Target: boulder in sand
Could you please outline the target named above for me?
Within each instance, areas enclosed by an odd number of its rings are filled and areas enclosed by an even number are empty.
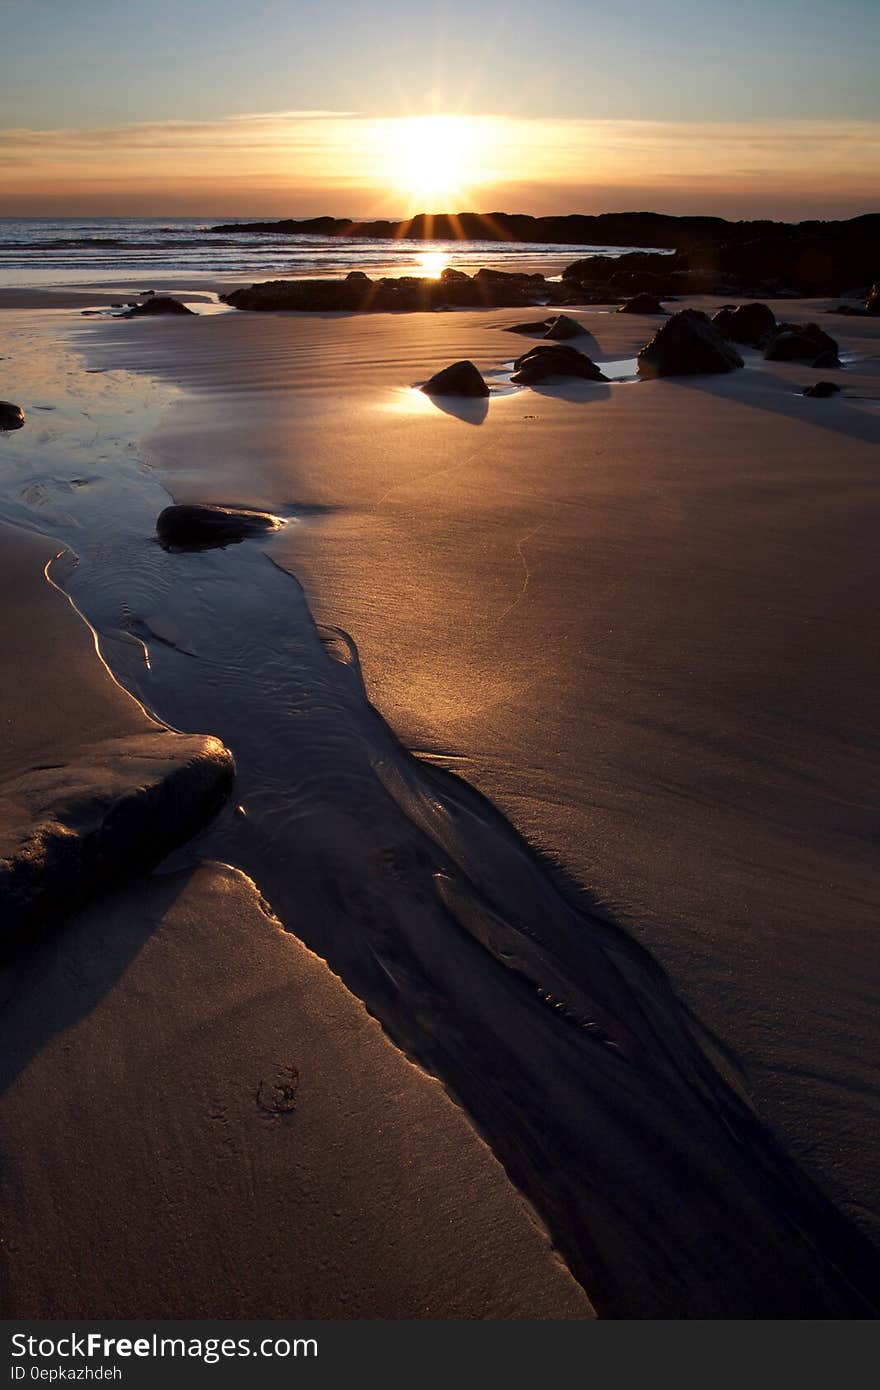
[[[217,738],[160,731],[103,741],[82,750],[68,763],[29,770],[0,785],[0,937],[7,943],[69,911],[128,874],[146,871],[190,838],[214,817],[231,790],[235,771],[233,757]]]
[[[516,360],[514,373],[511,378],[512,382],[521,385],[533,385],[552,377],[571,377],[594,381],[607,381],[608,379],[590,358],[570,346],[545,344],[536,346]]]
[[[617,312],[622,313],[651,315],[662,314],[666,312],[659,300],[653,295],[649,293],[638,293],[619,306]]]
[[[560,314],[541,320],[529,321],[508,327],[506,331],[514,332],[519,334],[556,341],[564,341],[575,337],[584,335],[586,331],[580,324],[567,315]]]
[[[162,511],[157,520],[156,529],[163,548],[178,550],[199,550],[224,546],[276,530],[283,523],[269,513],[211,505],[172,505]]]
[[[470,360],[463,360],[452,364],[438,372],[422,385],[420,389],[426,394],[434,396],[488,397],[489,388],[476,366]]]
[[[193,311],[180,301],[166,295],[156,295],[146,299],[142,302],[131,305],[124,317],[132,317],[166,315],[193,315]]]
[[[24,426],[26,419],[24,412],[20,406],[8,401],[0,400],[0,430],[5,431],[15,430]]]
[[[758,347],[776,330],[777,324],[773,311],[764,303],[756,301],[743,304],[726,313],[722,311],[714,316],[713,321],[730,340],[742,345]],[[723,321],[719,321],[723,312]]]
[[[727,373],[744,365],[740,355],[702,311],[686,308],[674,314],[658,330],[652,339],[638,354],[638,372],[640,376],[649,377]]]
[[[764,353],[765,359],[773,361],[806,361],[813,362],[819,354],[826,352],[838,353],[838,343],[813,322],[802,325],[789,323],[777,324],[777,329],[767,344]]]
[[[546,320],[546,330],[543,336],[547,339],[553,341],[565,341],[578,336],[582,336],[585,332],[583,326],[567,315],[560,314]]]
[[[828,381],[822,380],[804,388],[802,394],[807,397],[820,398],[825,398],[839,393],[841,389],[838,384]]]

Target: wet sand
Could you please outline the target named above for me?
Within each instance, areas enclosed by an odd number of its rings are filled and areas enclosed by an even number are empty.
[[[2,970],[0,1125],[4,1157],[2,1192],[4,1315],[17,1318],[148,1317],[583,1318],[593,1311],[491,1155],[437,1084],[409,1064],[326,967],[272,919],[249,879],[223,865],[211,865],[141,879],[73,917],[58,935],[5,963]],[[83,743],[155,727],[98,663],[89,629],[41,573],[57,547],[41,537],[3,526],[1,567],[5,599],[1,620],[2,776],[74,754]]]
[[[794,387],[816,375],[807,368],[767,366],[722,379],[575,387],[498,396],[482,411],[447,414],[406,387],[458,356],[491,370],[523,348],[500,328],[517,316],[498,312],[366,319],[222,315],[182,324],[105,324],[80,333],[93,364],[154,374],[185,389],[150,440],[150,454],[177,500],[232,501],[288,513],[292,522],[267,552],[304,582],[313,614],[354,638],[370,697],[401,739],[439,771],[427,804],[419,776],[401,791],[398,755],[382,755],[385,787],[458,863],[478,884],[479,868],[461,864],[462,839],[440,832],[430,798],[451,807],[442,768],[455,769],[511,816],[512,823],[611,903],[668,968],[675,988],[743,1057],[760,1111],[837,1201],[869,1227],[876,1218],[870,1176],[877,1163],[870,1063],[877,1025],[869,1009],[876,958],[865,932],[878,877],[866,840],[876,822],[870,747],[876,678],[867,628],[873,557],[872,473],[880,418],[871,404],[802,401]],[[292,669],[275,649],[261,668],[235,622],[207,643],[196,610],[163,580],[145,618],[153,672],[125,668],[142,695],[153,681],[180,722],[193,698],[192,657],[224,671],[225,686],[196,694],[254,755],[242,802],[260,828],[311,839],[299,802],[279,774],[274,812],[232,688],[246,669],[262,672],[268,752],[289,738],[289,724],[271,722]],[[584,311],[598,359],[626,360],[651,331],[651,321]],[[641,1211],[662,1241],[665,1196],[632,1182],[616,1244]],[[249,553],[227,561],[270,615],[286,602]],[[653,1026],[666,1029],[680,1077],[696,1064],[686,1041],[671,1039],[682,1020],[664,999]],[[490,1001],[498,981],[475,983],[476,956],[433,963]],[[835,320],[832,330],[867,359],[878,328]],[[848,390],[870,395],[877,382],[876,358],[840,375]],[[337,673],[318,694],[336,701],[317,740],[324,747],[341,727]],[[329,761],[316,755],[311,772],[332,805],[344,804]],[[629,1270],[632,1307],[650,1307],[651,1269]],[[344,635],[323,634],[336,666],[352,670],[353,652]],[[639,1031],[612,981],[612,1023]],[[620,1249],[610,1306],[627,1305]],[[368,865],[371,845],[350,830],[355,862]],[[200,584],[219,583],[226,558],[208,562]],[[113,601],[78,577],[96,612]],[[446,887],[446,906],[466,918],[472,909]],[[272,883],[285,880],[285,859],[273,869],[253,850]],[[644,969],[626,948],[630,987]],[[360,902],[354,916],[369,929],[374,909]],[[327,942],[326,954],[348,958],[346,942]],[[679,1296],[697,1306],[693,1274]],[[533,1022],[535,1052],[551,1044]],[[809,316],[804,306],[785,304],[786,317]],[[319,940],[320,924],[293,926]]]

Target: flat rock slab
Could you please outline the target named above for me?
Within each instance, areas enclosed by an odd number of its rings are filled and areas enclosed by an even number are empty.
[[[231,789],[235,768],[231,753],[215,737],[159,731],[100,742],[82,750],[72,761],[34,768],[0,784],[0,938],[8,943],[25,932],[78,905],[123,876],[148,869],[195,834],[216,814]]]
[[[283,524],[277,517],[264,512],[213,505],[173,505],[163,510],[157,519],[156,528],[161,543],[166,549],[183,550],[200,550],[237,543],[247,538],[266,534],[276,530]]]

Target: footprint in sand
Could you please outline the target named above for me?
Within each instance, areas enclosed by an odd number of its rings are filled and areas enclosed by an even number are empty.
[[[256,1102],[259,1109],[270,1115],[278,1115],[290,1113],[295,1110],[300,1078],[298,1068],[292,1065],[283,1065],[270,1080],[261,1079],[256,1092]]]

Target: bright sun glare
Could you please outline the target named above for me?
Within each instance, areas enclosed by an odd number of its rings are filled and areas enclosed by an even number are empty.
[[[421,211],[434,212],[459,210],[473,189],[487,178],[486,160],[491,142],[490,129],[486,122],[462,116],[432,115],[397,119],[389,122],[382,156],[389,188],[408,199],[408,212]]]

